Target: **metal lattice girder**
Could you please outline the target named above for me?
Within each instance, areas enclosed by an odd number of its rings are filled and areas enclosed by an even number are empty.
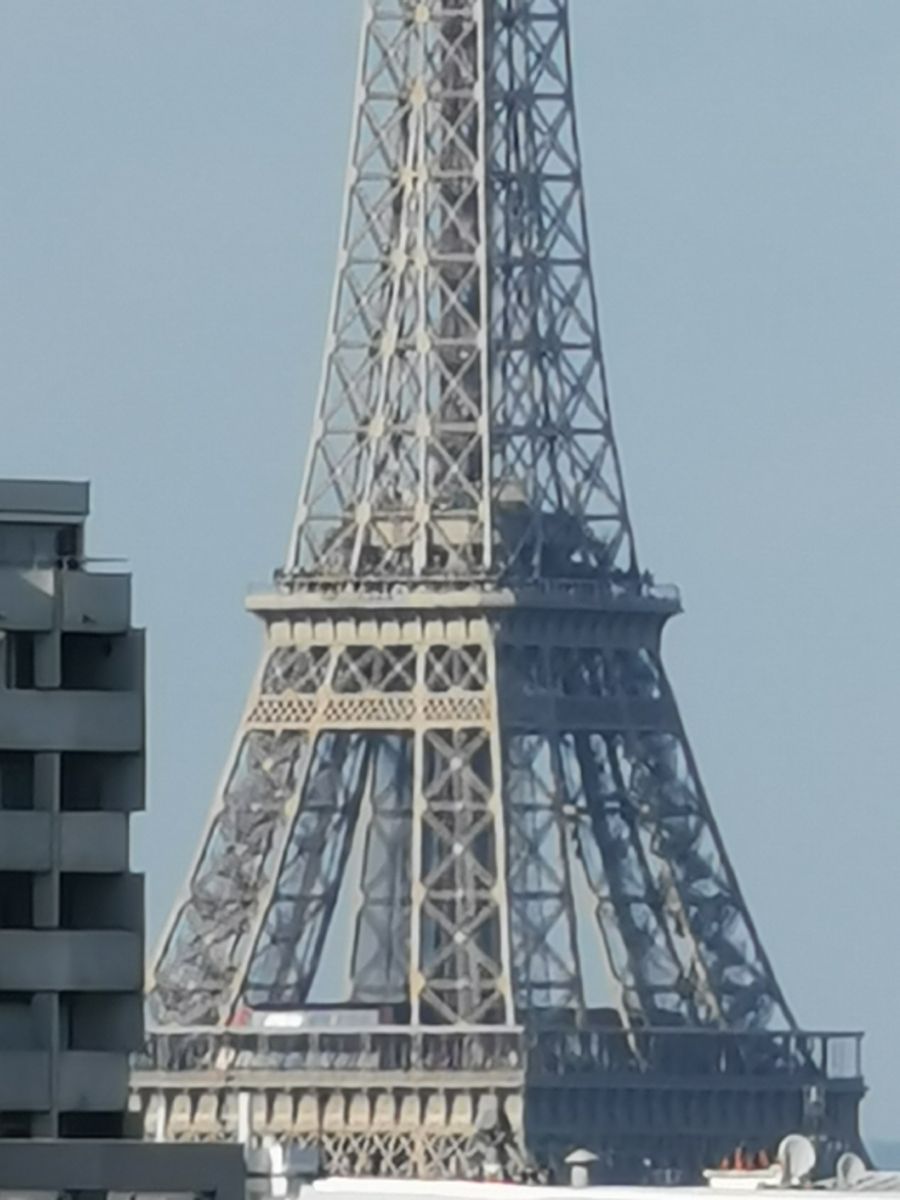
[[[632,565],[633,553],[617,454],[610,423],[590,262],[571,85],[566,4],[553,0],[377,0],[367,5],[341,253],[321,395],[288,567],[296,575],[327,578],[468,576],[496,572],[517,577],[566,577]]]
[[[249,730],[238,744],[234,765],[211,815],[210,823],[192,872],[187,896],[181,904],[155,973],[155,986],[151,998],[151,1016],[164,1021],[177,1012],[180,1023],[202,1025],[221,1021],[223,996],[227,995],[245,964],[251,915],[260,908],[259,885],[287,832],[285,813],[302,770],[307,741],[300,731]]]
[[[449,642],[447,620],[371,621],[315,622],[321,642],[306,640],[313,625],[296,627],[299,644],[272,647],[251,700],[223,797],[158,961],[152,1011],[162,1023],[226,1024],[247,1009],[300,1008],[312,1001],[324,958],[339,958],[346,991],[328,996],[332,1002],[405,1006],[426,1022],[487,1024],[540,1008],[581,1010],[586,1005],[583,950],[605,963],[614,1002],[627,1022],[758,1028],[790,1024],[790,1017],[751,922],[687,749],[673,697],[654,649],[604,645],[622,619],[583,614],[565,630],[544,627],[537,642],[532,628],[478,620],[461,642]],[[347,916],[340,918],[341,889],[352,896]]]
[[[223,1027],[259,1010],[303,1008],[321,1002],[384,1009],[411,1025],[508,1026],[539,1010],[584,1012],[590,1005],[587,968],[604,964],[610,1000],[624,1024],[757,1029],[793,1023],[747,910],[703,791],[659,656],[661,629],[674,610],[637,570],[604,377],[575,123],[567,0],[367,0],[337,285],[308,467],[285,569],[274,593],[256,606],[266,625],[266,653],[201,850],[164,936],[151,985],[151,1013],[157,1024]]]

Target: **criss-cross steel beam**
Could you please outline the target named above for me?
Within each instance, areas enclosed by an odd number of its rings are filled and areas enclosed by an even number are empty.
[[[644,603],[610,419],[589,250],[572,84],[567,4],[557,0],[378,0],[367,5],[338,280],[307,476],[282,586],[296,597],[352,584],[370,600],[388,587],[437,588],[438,620],[417,613],[407,635],[387,628],[383,607],[365,628],[350,602],[346,625],[268,624],[272,641],[206,841],[158,959],[152,1003],[159,1019],[228,1019],[247,1006],[307,1004],[351,861],[364,876],[353,906],[351,992],[410,1004],[413,1014],[442,1022],[506,1020],[523,998],[577,1007],[586,1004],[580,955],[586,921],[574,902],[579,877],[596,904],[596,925],[622,1017],[756,1025],[790,1018],[739,892],[698,780],[657,655],[658,623],[610,645],[610,622],[588,623],[575,641],[537,618],[532,643],[485,614],[457,641],[438,589],[449,586],[589,586],[617,594],[625,614]],[[394,763],[395,803],[385,803],[380,763],[389,752]],[[645,705],[645,722],[621,722],[621,704]]]
[[[322,387],[306,478],[288,559],[289,573],[310,579],[475,577],[493,572],[531,578],[563,576],[632,565],[633,549],[605,385],[590,260],[572,96],[566,4],[462,0],[419,5],[389,0],[368,6],[341,252]]]

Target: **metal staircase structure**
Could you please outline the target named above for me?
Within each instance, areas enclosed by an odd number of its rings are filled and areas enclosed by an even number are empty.
[[[705,795],[659,653],[663,629],[680,599],[639,569],[610,413],[594,290],[574,106],[568,0],[367,0],[336,291],[306,474],[286,561],[271,590],[248,602],[265,627],[265,653],[189,879],[171,914],[148,986],[152,1036],[133,1082],[149,1136],[207,1140],[270,1136],[319,1149],[328,1171],[476,1175],[498,1156],[509,1175],[557,1165],[576,1144],[597,1152],[610,1179],[694,1173],[740,1143],[761,1149],[791,1130],[811,1132],[827,1150],[858,1147],[859,1037],[799,1031],[755,929]]]

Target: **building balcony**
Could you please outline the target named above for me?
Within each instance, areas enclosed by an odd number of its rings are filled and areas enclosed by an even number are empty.
[[[51,566],[29,568],[13,567],[0,567],[0,628],[43,633],[58,626],[67,632],[101,633],[112,634],[126,632],[130,627],[131,597],[131,577],[126,574],[96,574],[80,570],[58,570]]]
[[[64,872],[88,872],[102,874],[123,872],[129,869],[129,856],[128,816],[123,812],[86,812],[82,813],[62,813],[60,820],[60,870]]]
[[[50,569],[25,569],[10,567],[0,567],[0,628],[39,632],[51,630],[54,623],[54,571]]]
[[[54,819],[49,813],[36,811],[0,811],[0,871],[41,872],[50,870],[53,865],[52,820],[57,820],[59,827],[59,869],[64,872],[116,873],[128,870],[128,819],[124,813],[114,812],[63,813]]]
[[[93,574],[83,571],[63,571],[58,576],[62,608],[62,629],[69,632],[104,633],[121,633],[129,630],[131,611],[131,577],[126,574]]]
[[[123,1108],[127,1101],[128,1087],[127,1055],[98,1052],[70,1051],[59,1054],[55,1105],[63,1112],[110,1112]],[[0,1050],[0,1110],[35,1113],[47,1112],[51,1107],[53,1090],[51,1084],[52,1055],[44,1049],[23,1050]]]
[[[140,753],[144,743],[144,720],[143,697],[139,691],[116,692],[60,690],[44,691],[20,690],[0,690],[0,751],[56,752]]]
[[[101,992],[110,993],[140,991],[143,981],[142,939],[139,933],[117,930],[92,931],[78,930],[29,930],[0,930],[0,992]]]

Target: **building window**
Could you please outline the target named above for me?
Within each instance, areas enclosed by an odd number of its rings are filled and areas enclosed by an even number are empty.
[[[5,687],[11,689],[32,689],[35,685],[35,637],[34,633],[5,631],[0,633],[0,680]]]
[[[34,1047],[38,1044],[35,1035],[35,1022],[31,996],[18,993],[0,993],[0,1050],[21,1050]]]
[[[82,531],[78,525],[45,525],[34,523],[3,522],[0,526],[0,564],[21,568],[51,569],[61,567],[76,567],[80,565]]]
[[[14,872],[0,872],[0,929],[25,929],[32,928],[34,923],[33,904],[33,877],[30,873]]]
[[[62,635],[61,648],[61,679],[63,688],[71,690],[126,690],[135,685],[135,643],[127,637],[96,634],[67,633]]]
[[[2,1111],[0,1115],[0,1139],[17,1139],[30,1138],[31,1134],[33,1113]]]
[[[34,809],[34,757],[31,753],[13,752],[0,752],[0,809],[20,811]]]
[[[130,755],[66,752],[61,755],[60,778],[60,806],[63,811],[115,811],[124,812],[137,811],[143,807],[144,787],[143,757],[139,755]]]
[[[60,806],[63,811],[98,811],[104,808],[105,778],[106,766],[103,755],[80,753],[66,753],[61,756],[60,792]]]
[[[82,930],[114,927],[109,920],[114,920],[117,876],[82,873],[67,873],[60,876],[59,924],[61,929]]]
[[[66,526],[56,531],[55,544],[58,565],[63,567],[72,568],[80,567],[81,551],[80,540],[81,530],[75,526]]]
[[[5,522],[0,526],[0,563],[18,567],[49,567],[55,563],[57,546],[57,527],[37,524]]]
[[[125,1119],[124,1113],[118,1112],[106,1113],[77,1111],[61,1113],[59,1121],[59,1137],[66,1139],[117,1139],[122,1137]]]

